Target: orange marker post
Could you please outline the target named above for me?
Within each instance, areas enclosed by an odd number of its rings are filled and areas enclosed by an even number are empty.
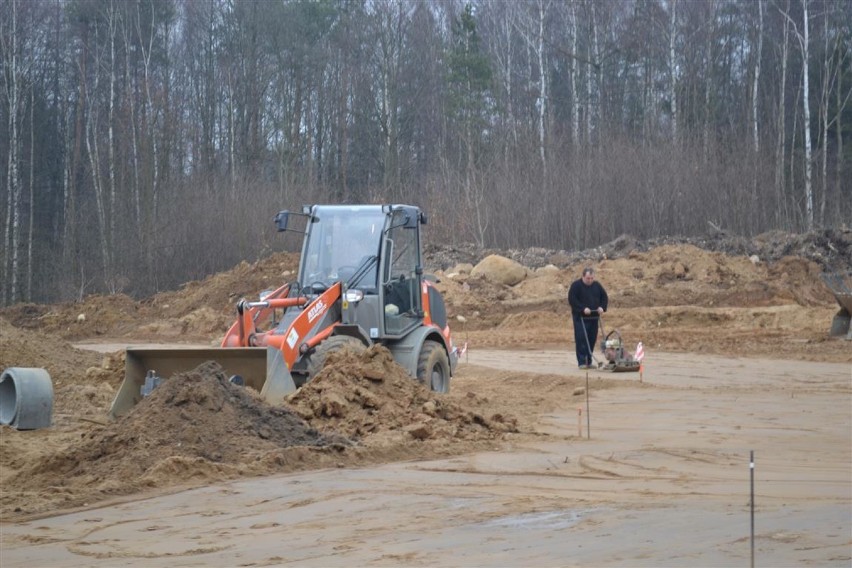
[[[578,407],[577,409],[578,413],[578,435],[581,439],[582,437],[582,407]]]

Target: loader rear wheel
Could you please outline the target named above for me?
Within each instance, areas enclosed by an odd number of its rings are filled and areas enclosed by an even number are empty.
[[[442,345],[434,341],[428,340],[424,342],[418,359],[417,374],[417,380],[433,391],[443,393],[449,392],[449,386],[450,370],[449,361],[445,350]]]
[[[336,335],[323,340],[309,357],[307,365],[308,377],[308,381],[312,380],[323,368],[329,355],[334,352],[344,349],[349,349],[353,350],[357,353],[363,352],[367,348],[364,344],[354,337],[342,335]]]

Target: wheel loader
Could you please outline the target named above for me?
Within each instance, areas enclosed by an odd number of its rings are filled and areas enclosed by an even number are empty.
[[[225,335],[219,348],[170,349],[132,348],[126,351],[125,377],[109,412],[113,418],[125,413],[171,374],[190,370],[209,359],[221,363],[233,382],[256,389],[269,402],[275,405],[319,373],[330,353],[343,348],[363,349],[377,342],[387,347],[395,359],[410,375],[435,392],[448,392],[450,379],[460,355],[452,340],[445,305],[432,276],[425,274],[422,268],[420,227],[428,222],[425,213],[411,205],[309,205],[298,211],[281,211],[273,218],[278,231],[294,231],[304,234],[297,280],[260,294],[257,300],[242,299],[236,304],[237,318]]]

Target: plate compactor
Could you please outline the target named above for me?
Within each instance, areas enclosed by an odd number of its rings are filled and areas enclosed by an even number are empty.
[[[640,372],[640,362],[634,358],[634,354],[625,350],[623,341],[619,331],[615,329],[606,334],[603,325],[603,319],[599,318],[600,327],[603,338],[600,345],[603,358],[603,361],[599,360],[595,355],[590,345],[588,336],[586,334],[586,341],[589,352],[597,364],[598,369],[607,371],[618,372]],[[585,334],[585,326],[583,329]]]
[[[623,341],[621,335],[618,330],[613,330],[604,337],[601,343],[601,348],[604,358],[604,362],[598,362],[599,369],[615,372],[638,372],[640,369],[640,362],[635,359],[633,354],[624,349]]]

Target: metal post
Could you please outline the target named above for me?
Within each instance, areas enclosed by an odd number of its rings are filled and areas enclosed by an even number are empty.
[[[750,505],[751,527],[751,568],[754,568],[755,564],[755,532],[754,511],[755,507],[754,492],[754,453],[753,449],[750,453],[750,479],[751,491]]]
[[[589,401],[589,381],[588,370],[586,373],[586,386],[585,390],[586,404],[586,409],[587,431],[587,439],[590,439],[590,424]]]

